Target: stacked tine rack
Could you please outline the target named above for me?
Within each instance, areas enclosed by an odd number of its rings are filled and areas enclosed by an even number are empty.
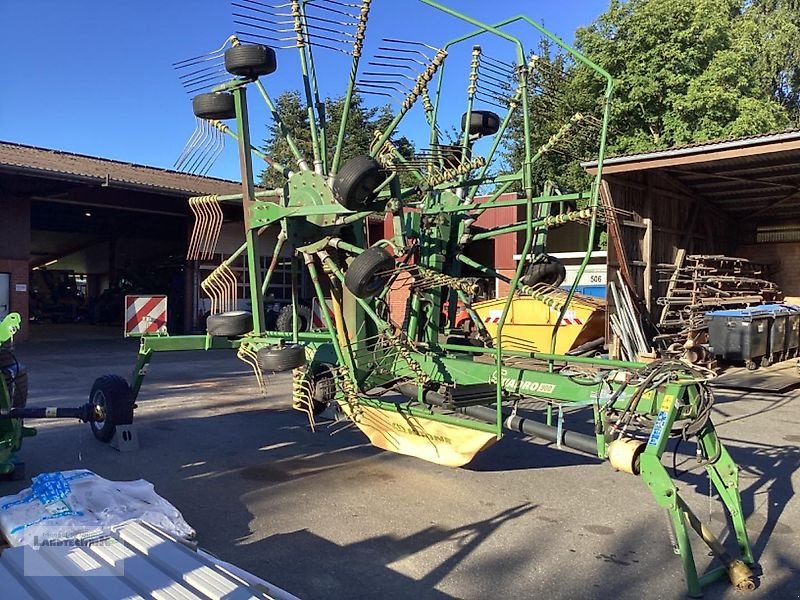
[[[686,348],[697,348],[707,341],[707,328],[704,322],[705,313],[713,310],[742,308],[780,300],[782,296],[778,286],[766,278],[765,267],[742,258],[714,255],[688,255],[679,265],[658,265],[658,271],[662,275],[661,282],[668,285],[666,295],[658,298],[657,302],[661,307],[661,314],[658,326],[660,333],[655,339],[670,353],[681,353]],[[698,352],[698,362],[704,362]]]

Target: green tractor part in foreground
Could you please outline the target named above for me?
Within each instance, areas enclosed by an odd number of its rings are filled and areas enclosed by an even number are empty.
[[[0,396],[0,475],[18,479],[24,479],[24,465],[17,459],[16,454],[21,448],[23,438],[36,435],[36,430],[23,425],[23,419],[56,418],[76,418],[83,422],[90,422],[94,427],[97,422],[119,425],[132,422],[133,406],[127,394],[123,402],[115,404],[113,408],[97,401],[90,401],[79,407],[43,407],[31,408],[27,407],[27,372],[7,345],[20,328],[21,318],[18,313],[9,313],[0,323]]]
[[[328,0],[291,0],[289,37],[268,25],[282,19],[265,5],[253,14],[243,5],[238,23],[249,29],[229,38],[216,52],[177,63],[183,83],[193,92],[193,111],[201,124],[178,163],[190,170],[204,171],[212,158],[203,152],[228,136],[238,143],[243,193],[190,199],[196,222],[189,248],[190,260],[213,257],[225,215],[240,209],[244,224],[244,242],[203,281],[202,288],[212,301],[206,336],[143,337],[129,392],[135,400],[154,351],[229,349],[252,367],[260,387],[265,387],[264,372],[293,371],[294,404],[311,420],[333,402],[378,446],[456,467],[501,438],[505,429],[518,430],[606,458],[615,469],[640,477],[669,516],[691,597],[699,597],[706,585],[726,574],[737,589],[753,589],[752,556],[738,489],[738,469],[716,433],[711,418],[713,398],[706,384],[707,373],[673,360],[646,364],[554,354],[558,328],[571,312],[576,285],[565,295],[554,294],[564,270],[545,253],[548,229],[572,222],[585,224],[587,249],[595,248],[599,218],[606,217],[598,202],[613,86],[612,78],[601,68],[523,14],[491,25],[429,0],[421,3],[452,17],[453,30],[465,31],[440,47],[395,36],[367,46],[371,0],[349,5]],[[662,457],[671,437],[692,441],[730,519],[736,552],[730,551],[696,518],[663,465]],[[546,97],[549,82],[565,73],[530,51],[539,40],[565,50],[588,89],[598,89],[597,115],[575,111],[536,148],[530,102]],[[308,131],[289,131],[261,78],[277,70],[277,53],[297,51],[307,111]],[[355,93],[380,95],[399,105],[383,130],[376,131],[368,154],[344,158],[345,134]],[[555,156],[569,156],[572,143],[596,149],[597,175],[587,190],[561,194],[550,182],[538,188],[540,166]],[[527,295],[549,304],[555,324],[549,344],[541,349],[502,331],[514,299]],[[342,121],[333,133],[319,95],[314,58],[321,51],[350,61]],[[287,250],[292,258],[293,331],[265,331],[263,304],[280,255]],[[261,96],[292,159],[284,165],[251,145],[247,93]],[[520,261],[512,276],[499,272],[478,252],[478,242],[506,234],[521,235]],[[475,277],[509,285],[508,295],[496,319],[496,334],[490,335],[472,307],[477,291]],[[303,268],[315,292],[325,326],[320,331],[300,332],[298,285]],[[393,141],[400,125],[412,113],[428,126],[425,146],[405,155]],[[521,132],[522,167],[504,175],[497,156],[515,128]],[[690,544],[690,530],[694,530],[723,565],[699,577]],[[593,437],[564,429],[564,410],[582,407],[595,423]],[[237,311],[237,282],[231,266],[245,257],[251,312]],[[276,189],[256,189],[253,155],[285,179]],[[487,229],[479,225],[484,212],[511,208],[519,220]],[[389,310],[389,289],[403,285],[410,292],[402,318]],[[461,305],[470,315],[477,337],[454,336],[456,311]],[[449,141],[447,109],[465,93],[464,112]],[[392,235],[368,241],[370,219],[392,223]],[[262,240],[266,232],[278,239],[270,265],[262,264]],[[339,34],[318,11],[342,12]],[[579,282],[591,254],[587,251],[574,281]],[[533,41],[511,35],[522,28],[532,32]],[[311,154],[301,151],[300,138],[310,140]],[[537,420],[534,408],[544,406],[544,418]]]

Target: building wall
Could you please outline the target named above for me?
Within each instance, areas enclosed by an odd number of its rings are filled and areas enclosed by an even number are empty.
[[[10,273],[10,311],[20,313],[22,320],[22,328],[17,337],[17,341],[25,341],[28,337],[29,310],[28,303],[30,237],[30,203],[28,199],[0,195],[0,244],[0,272]]]
[[[746,258],[753,262],[764,264],[770,267],[766,277],[775,282],[786,296],[800,296],[800,271],[797,267],[800,262],[800,242],[786,242],[782,243],[771,242],[767,243],[744,244],[737,247],[734,255]]]

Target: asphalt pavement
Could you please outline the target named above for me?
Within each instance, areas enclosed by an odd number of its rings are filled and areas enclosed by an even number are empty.
[[[290,375],[273,375],[266,397],[260,394],[250,371],[231,352],[156,354],[141,392],[135,420],[141,449],[123,454],[94,439],[87,425],[71,421],[39,422],[39,436],[25,440],[21,454],[28,474],[87,467],[106,478],[120,480],[143,478],[180,509],[197,532],[201,547],[305,599],[402,598],[425,599],[548,598],[676,599],[686,597],[680,559],[673,554],[665,517],[640,479],[614,471],[596,459],[511,433],[464,468],[452,469],[373,449],[359,432],[340,423],[322,423],[312,433],[304,416],[290,408]],[[741,493],[758,564],[759,586],[755,593],[737,593],[724,581],[709,587],[706,599],[800,599],[800,500],[795,492],[800,483],[800,392],[719,394],[714,417],[723,438],[741,467]],[[28,366],[30,381],[29,405],[77,405],[86,401],[93,379],[109,372],[131,377],[137,342],[99,337],[80,342],[32,341],[19,345],[18,356]],[[690,471],[681,478],[681,492],[714,532],[723,528],[719,499],[709,496],[709,480],[702,471]],[[16,493],[30,482],[0,482],[0,495]],[[699,544],[694,550],[702,566],[712,560]]]

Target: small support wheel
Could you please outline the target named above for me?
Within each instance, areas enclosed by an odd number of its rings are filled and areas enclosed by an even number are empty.
[[[304,377],[308,382],[312,391],[311,398],[311,411],[314,416],[318,416],[327,409],[330,404],[335,400],[336,392],[336,384],[333,372],[333,366],[329,364],[320,364],[315,367],[312,373],[308,373]]]
[[[566,267],[557,259],[547,255],[544,260],[533,264],[528,267],[527,271],[520,281],[524,284],[530,286],[540,283],[548,284],[557,287],[562,284],[566,277]]]
[[[758,367],[757,363],[754,360],[750,359],[746,359],[745,362],[745,367],[749,370],[756,370]]]
[[[306,363],[306,358],[305,347],[301,345],[285,345],[283,346],[270,346],[262,348],[257,352],[257,358],[259,366],[266,371],[272,371],[276,372],[289,371],[302,366]]]
[[[492,135],[498,132],[500,125],[500,118],[496,113],[489,111],[473,111],[470,113],[469,134],[472,135],[487,136]],[[466,123],[467,113],[463,113],[461,120],[461,128],[463,132],[466,127]]]
[[[760,366],[765,368],[770,366],[773,362],[773,355],[769,354],[762,357]]]
[[[383,205],[375,202],[376,196],[374,190],[384,183],[388,176],[387,172],[380,163],[368,156],[356,156],[346,162],[335,177],[332,188],[335,197],[340,204],[349,210],[358,211],[381,210]]]
[[[289,332],[293,331],[293,313],[291,305],[287,305],[280,310],[275,323],[275,327],[277,331],[282,331]],[[313,327],[313,315],[310,307],[301,305],[297,307],[298,321],[298,332],[310,331]]]
[[[108,443],[113,437],[117,425],[126,425],[133,422],[134,405],[132,401],[130,387],[124,378],[116,375],[105,375],[95,380],[89,396],[89,400],[96,410],[104,415],[104,419],[99,421],[90,421],[90,426],[95,437],[100,441]]]
[[[196,117],[209,120],[222,120],[233,119],[236,115],[233,95],[228,92],[212,92],[198,95],[192,99],[192,105],[193,111]]]
[[[212,336],[227,337],[234,337],[244,335],[252,330],[252,314],[248,311],[231,311],[208,316],[206,325],[208,334]]]
[[[270,47],[260,44],[243,44],[226,49],[224,56],[225,70],[234,75],[251,79],[256,79],[260,76],[273,73],[277,68],[276,52]]]
[[[388,283],[395,266],[395,258],[382,247],[371,247],[355,257],[348,267],[345,276],[345,286],[355,296],[362,299],[369,299],[378,294]]]

